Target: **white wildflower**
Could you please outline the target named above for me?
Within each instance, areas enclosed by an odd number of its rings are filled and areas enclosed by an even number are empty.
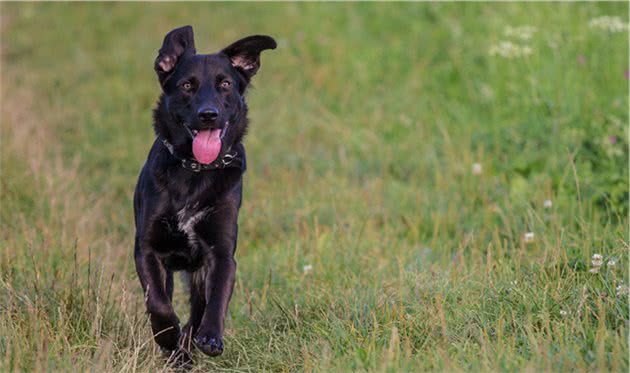
[[[592,257],[592,266],[595,267],[601,267],[603,263],[603,256],[599,254],[594,254]]]
[[[531,39],[533,35],[537,30],[536,27],[524,25],[526,26],[512,27],[509,26],[505,28],[504,33],[505,37],[511,37],[523,40],[527,40]]]
[[[559,312],[562,317],[566,317],[568,314],[568,312],[564,310],[560,310]]]
[[[600,254],[593,254],[591,261],[592,267],[589,272],[595,274],[599,273],[600,267],[602,266],[603,262],[603,256]]]
[[[533,243],[534,241],[535,236],[534,232],[526,232],[524,236],[524,242],[530,244],[528,243]]]
[[[304,265],[303,268],[303,273],[306,274],[310,273],[312,271],[313,267],[313,266],[309,264],[310,265]]]
[[[619,296],[626,295],[630,294],[630,288],[622,284],[616,287],[616,295]]]
[[[607,265],[609,267],[615,267],[617,262],[615,258],[612,258],[608,260]]]
[[[609,31],[610,32],[623,32],[629,30],[629,25],[623,21],[620,17],[616,16],[603,16],[594,18],[589,21],[589,26],[592,28],[597,28]]]
[[[549,199],[547,199],[543,201],[543,207],[548,209],[552,207],[553,205],[552,201]]]
[[[493,100],[495,95],[494,92],[494,91],[490,85],[486,84],[482,84],[480,88],[480,92],[482,97],[486,100]]]
[[[505,58],[514,58],[523,57],[532,54],[533,50],[531,47],[523,45],[523,46],[513,43],[509,41],[501,41],[497,44],[492,46],[489,50],[489,54],[494,56],[498,55]]]
[[[472,173],[476,175],[478,175],[482,173],[482,165],[479,163],[474,163],[472,166]]]

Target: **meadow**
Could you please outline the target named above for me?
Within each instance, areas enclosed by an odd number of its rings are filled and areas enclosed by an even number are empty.
[[[193,24],[198,52],[213,52],[248,34],[270,34],[278,40],[278,49],[263,53],[262,66],[248,95],[251,124],[246,142],[248,161],[237,251],[237,281],[226,324],[225,353],[216,359],[197,354],[195,371],[370,372],[433,371],[628,371],[628,104],[629,96],[628,3],[1,3],[0,257],[0,371],[89,371],[152,372],[169,370],[153,342],[133,261],[133,188],[153,139],[151,112],[160,91],[152,65],[165,33],[177,26]],[[177,284],[175,302],[181,321],[186,319],[187,298]]]

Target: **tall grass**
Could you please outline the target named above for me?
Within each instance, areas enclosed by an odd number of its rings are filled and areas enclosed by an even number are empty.
[[[196,370],[281,371],[367,371],[628,370],[628,79],[628,33],[588,26],[591,20],[604,15],[617,16],[627,25],[627,3],[523,4],[295,4],[291,3],[87,4],[2,3],[1,85],[0,371],[168,371],[152,340],[131,255],[133,231],[131,201],[135,180],[153,138],[150,122],[158,87],[151,64],[166,31],[184,24],[194,25],[198,50],[209,53],[247,34],[266,33],[277,37],[279,49],[265,54],[248,99],[252,123],[246,143],[249,155],[240,225],[237,284],[229,312],[225,355],[214,360],[197,354]],[[506,40],[527,55],[510,57],[489,53]],[[186,320],[186,298],[178,288],[175,301],[180,319]],[[605,258],[597,272],[591,258],[595,253]],[[526,25],[536,28],[531,37],[517,28]]]

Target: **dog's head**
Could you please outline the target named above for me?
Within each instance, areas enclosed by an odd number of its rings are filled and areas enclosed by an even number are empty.
[[[199,163],[211,163],[223,152],[243,138],[247,127],[247,107],[244,101],[244,94],[249,83],[260,67],[260,54],[263,50],[276,48],[276,42],[270,36],[256,35],[247,37],[237,41],[217,53],[211,54],[196,54],[192,26],[185,26],[168,32],[154,64],[163,93],[155,113],[156,125],[167,128],[157,128],[176,148],[191,151]]]

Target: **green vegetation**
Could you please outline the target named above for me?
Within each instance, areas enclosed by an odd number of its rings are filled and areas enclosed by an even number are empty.
[[[194,25],[198,51],[212,52],[245,35],[263,33],[276,36],[280,48],[263,54],[262,67],[248,96],[251,120],[244,204],[241,210],[237,284],[229,312],[225,355],[214,359],[198,355],[198,371],[541,371],[628,371],[628,3],[506,3],[502,4],[360,3],[134,3],[2,3],[1,8],[2,95],[0,253],[0,371],[157,371],[165,366],[150,334],[132,258],[133,224],[131,199],[136,178],[153,140],[151,113],[159,88],[151,66],[166,32],[179,25]],[[175,297],[181,320],[186,320],[186,298],[178,287]]]

